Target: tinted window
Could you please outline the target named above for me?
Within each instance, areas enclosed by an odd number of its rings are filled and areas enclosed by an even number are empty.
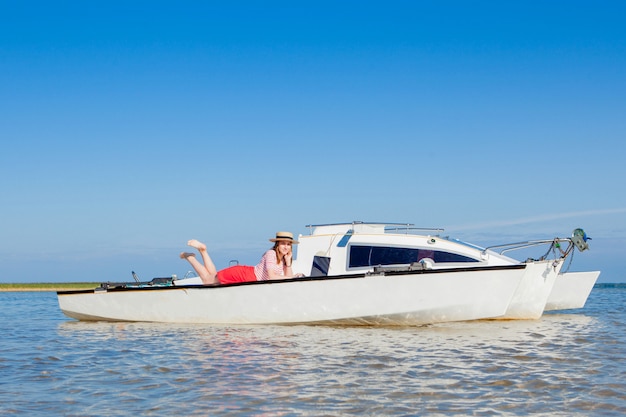
[[[448,252],[409,248],[351,245],[350,250],[349,267],[363,267],[383,265],[409,264],[420,260],[424,258],[432,258],[436,263],[451,262],[478,262],[478,260],[458,254]]]

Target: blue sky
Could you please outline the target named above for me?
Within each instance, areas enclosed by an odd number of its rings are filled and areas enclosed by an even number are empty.
[[[306,224],[359,220],[414,223],[418,226],[444,227],[447,234],[483,245],[567,235],[580,226],[593,238],[590,251],[576,255],[571,270],[603,270],[600,282],[626,282],[620,263],[626,256],[626,144],[626,3],[619,1],[477,1],[214,2],[208,1],[0,1],[0,134],[3,142],[0,157],[0,282],[99,281],[131,280],[131,269],[144,279],[185,273],[189,267],[177,257],[190,237],[206,241],[219,268],[232,259],[254,265],[277,230],[307,233]]]

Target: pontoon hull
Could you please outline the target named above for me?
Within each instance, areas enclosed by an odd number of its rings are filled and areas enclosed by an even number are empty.
[[[364,325],[420,325],[445,322],[493,318],[504,314],[526,270],[526,265],[431,271],[415,271],[407,273],[365,274],[314,279],[298,279],[252,283],[228,286],[206,286],[142,288],[126,288],[92,291],[58,291],[59,306],[65,315],[80,320],[132,321],[231,324],[311,324]]]
[[[545,311],[583,308],[600,274],[600,271],[587,271],[585,272],[570,272],[558,275],[555,284],[546,304]]]
[[[546,304],[552,292],[560,270],[563,264],[562,260],[552,260],[548,261],[539,261],[529,263],[523,278],[505,314],[499,318],[506,319],[539,319],[545,310]]]

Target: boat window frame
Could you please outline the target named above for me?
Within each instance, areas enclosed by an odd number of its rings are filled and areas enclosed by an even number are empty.
[[[427,258],[431,259],[438,264],[469,264],[480,263],[484,260],[453,252],[453,251],[438,250],[428,247],[415,247],[388,245],[371,245],[359,243],[348,244],[346,264],[347,270],[369,268],[377,266],[407,265]],[[392,264],[392,261],[379,262],[381,254],[375,254],[374,260],[372,258],[373,250],[388,251],[397,251],[416,252],[416,254],[408,257],[403,255],[393,261],[399,261]],[[359,248],[369,248],[367,264],[362,261],[353,265],[353,251]],[[365,256],[364,253],[361,257]]]

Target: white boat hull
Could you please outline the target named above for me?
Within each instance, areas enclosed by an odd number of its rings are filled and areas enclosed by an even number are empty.
[[[134,288],[125,288],[91,291],[59,291],[58,296],[60,308],[69,317],[81,320],[131,321],[231,324],[305,324],[376,325],[420,325],[445,322],[493,318],[504,314],[528,266],[518,265],[497,267],[376,274],[367,274],[311,279],[297,279],[248,283],[229,286],[206,286]]]
[[[506,312],[500,319],[537,319],[541,317],[543,313],[550,295],[552,291],[563,262],[551,260],[549,261],[541,261],[529,263],[523,278]]]
[[[546,304],[545,311],[551,311],[558,310],[583,308],[600,274],[600,271],[587,271],[585,272],[570,272],[558,275],[555,284]]]

